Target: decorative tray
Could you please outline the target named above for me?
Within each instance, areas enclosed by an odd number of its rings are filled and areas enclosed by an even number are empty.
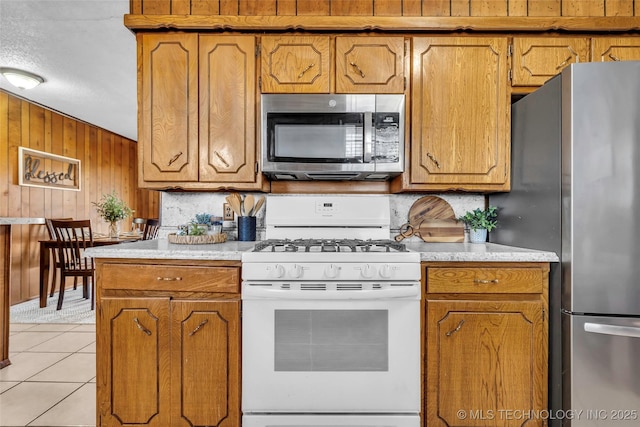
[[[226,241],[227,237],[226,233],[222,233],[211,235],[178,235],[174,233],[168,235],[168,239],[170,243],[181,244],[209,244],[222,243]]]

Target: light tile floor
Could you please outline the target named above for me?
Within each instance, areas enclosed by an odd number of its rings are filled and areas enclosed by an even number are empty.
[[[95,324],[10,324],[9,346],[11,365],[0,370],[0,427],[46,426],[55,427],[96,426],[96,405]]]

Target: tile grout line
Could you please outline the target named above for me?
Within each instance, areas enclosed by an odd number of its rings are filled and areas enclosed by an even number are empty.
[[[43,412],[41,413],[26,424],[25,427],[31,426],[33,422],[34,422],[41,417],[58,405],[61,403],[74,393],[81,388],[85,384],[81,384],[80,386],[75,389],[72,391],[67,395],[59,400],[50,407]],[[59,383],[72,384],[80,384],[80,383],[65,382],[61,382]]]
[[[95,336],[93,341],[78,349],[72,352],[58,351],[45,352],[32,351],[33,348],[48,342],[68,332],[81,333],[91,333],[95,334],[95,331],[85,330],[86,324],[74,324],[77,326],[70,329],[61,331],[57,330],[48,331],[46,330],[32,330],[45,324],[34,324],[28,328],[12,332],[9,336],[14,336],[27,332],[31,333],[46,332],[60,332],[54,336],[26,349],[17,352],[13,352],[14,355],[25,353],[61,353],[66,355],[50,365],[43,368],[29,377],[22,380],[5,382],[15,382],[15,384],[6,390],[4,390],[2,394],[24,383],[49,383],[70,384],[74,385],[73,390],[58,400],[45,410],[26,423],[25,426],[33,426],[34,422],[68,399],[75,393],[87,385],[91,385],[96,378],[95,374],[85,381],[29,381],[29,379],[56,365],[74,355],[84,356],[93,354],[95,358],[95,351],[81,351],[95,344]],[[87,425],[87,427],[94,427],[95,423]]]

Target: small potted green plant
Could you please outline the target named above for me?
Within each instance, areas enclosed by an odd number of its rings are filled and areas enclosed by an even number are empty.
[[[462,216],[458,218],[461,221],[469,228],[469,239],[471,243],[481,243],[486,242],[487,237],[487,233],[496,228],[497,224],[497,207],[493,206],[490,206],[486,209],[477,208],[472,211],[468,211]]]
[[[209,230],[210,226],[211,219],[211,215],[207,213],[199,213],[195,215],[195,218],[190,222],[197,224],[199,227],[203,229],[205,233],[204,234]]]
[[[108,194],[103,194],[101,200],[98,202],[92,202],[96,208],[97,212],[105,221],[109,223],[109,236],[116,239],[119,235],[120,229],[120,221],[132,215],[133,211],[126,204],[126,203],[117,196],[115,190]]]

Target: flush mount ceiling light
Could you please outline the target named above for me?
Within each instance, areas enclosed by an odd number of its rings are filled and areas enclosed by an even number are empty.
[[[14,86],[21,89],[31,89],[35,87],[44,82],[43,78],[35,74],[25,71],[17,69],[11,68],[6,68],[2,67],[4,68],[0,68],[0,73]]]

